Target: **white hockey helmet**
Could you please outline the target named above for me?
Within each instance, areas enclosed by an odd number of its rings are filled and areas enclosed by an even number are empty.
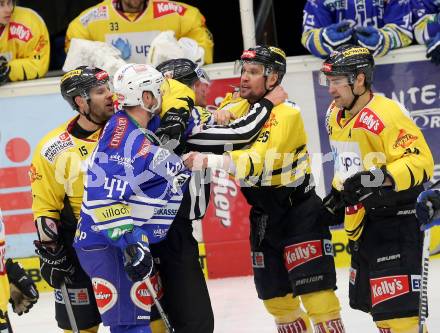
[[[164,82],[165,80],[162,74],[151,65],[130,63],[119,68],[116,72],[113,79],[113,84],[114,92],[117,96],[119,105],[123,107],[128,106],[140,106],[149,112],[154,114],[161,106]],[[145,91],[151,92],[158,102],[158,104],[151,108],[147,108],[144,104],[142,97]]]

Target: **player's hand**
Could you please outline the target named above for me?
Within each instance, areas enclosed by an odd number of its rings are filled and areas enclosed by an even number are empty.
[[[36,248],[35,251],[40,260],[40,267],[41,275],[48,284],[54,288],[59,289],[62,283],[64,282],[68,284],[72,283],[75,271],[75,268],[63,245],[59,245],[54,249],[44,246],[40,241],[33,241]]]
[[[440,32],[438,32],[435,37],[431,38],[427,43],[427,53],[426,55],[429,60],[433,63],[437,65],[440,65]]]
[[[27,275],[25,271],[19,263],[14,262],[10,259],[8,259],[5,264],[6,269],[10,286],[10,302],[13,308],[13,311],[19,315],[21,315],[28,312],[31,307],[38,301],[39,295],[38,291],[35,284],[31,278]]]
[[[228,125],[231,121],[236,119],[235,115],[228,110],[222,109],[216,109],[213,114],[215,123],[218,125],[222,125],[224,126]]]
[[[140,241],[136,243],[128,245],[124,250],[124,267],[127,274],[131,281],[135,282],[143,280],[151,276],[153,268],[153,258],[151,254],[147,243],[146,243]]]
[[[382,193],[380,191],[385,180],[385,174],[383,170],[377,168],[359,172],[345,180],[341,194],[342,199],[348,207],[361,203],[365,206],[366,209],[380,205]]]
[[[288,98],[288,94],[287,93],[282,86],[278,85],[276,87],[266,94],[264,98],[270,101],[274,106],[278,105],[282,103]]]
[[[366,27],[357,27],[355,31],[356,38],[359,45],[369,49],[374,56],[381,52],[384,46],[384,38],[382,32],[378,29],[372,26],[368,26]]]
[[[208,161],[206,154],[201,153],[197,152],[190,152],[182,156],[184,164],[187,168],[193,171],[199,171],[207,168],[207,159]]]
[[[416,206],[416,215],[419,220],[421,224],[421,230],[423,231],[432,227],[436,225],[440,225],[440,190],[436,189],[431,189],[423,192],[418,196]]]
[[[178,143],[176,147],[172,147],[176,154],[181,154],[184,149],[184,144],[183,139],[185,131],[186,130],[189,118],[189,112],[187,109],[181,108],[178,109],[172,108],[165,113],[161,120],[159,128],[155,132],[156,136],[159,138],[161,145],[166,146],[169,141],[174,140]]]
[[[323,199],[322,204],[321,210],[319,216],[320,220],[322,220],[325,225],[332,226],[338,225],[344,223],[345,209],[345,204],[343,200],[340,192],[333,188],[332,188],[329,194]]]
[[[330,47],[334,49],[343,44],[349,42],[352,38],[353,33],[352,24],[348,21],[344,20],[340,22],[330,25],[323,29],[321,33],[324,40]]]
[[[4,56],[0,56],[0,85],[7,83],[9,80],[10,67],[8,64],[8,62]]]

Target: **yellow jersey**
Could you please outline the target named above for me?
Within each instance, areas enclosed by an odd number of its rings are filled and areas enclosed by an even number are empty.
[[[76,138],[70,133],[70,129],[77,120],[77,116],[47,134],[37,145],[30,169],[31,186],[33,198],[32,208],[35,219],[43,216],[51,218],[56,220],[60,220],[60,213],[64,207],[64,199],[67,197],[73,211],[74,217],[78,220],[82,201],[84,188],[84,175],[87,168],[87,160],[97,144],[101,130],[95,132],[87,138],[83,139]]]
[[[2,29],[0,27],[0,56],[4,56],[8,61],[10,67],[9,80],[16,81],[34,79],[43,77],[47,72],[49,67],[50,53],[49,35],[45,24],[41,17],[31,9],[22,7],[16,6],[14,10],[9,23]]]
[[[148,1],[147,7],[142,13],[130,14],[118,9],[119,1],[105,0],[99,4],[85,10],[69,24],[66,35],[66,52],[69,47],[71,38],[79,38],[88,40],[106,42],[121,50],[121,56],[126,62],[145,63],[150,45],[153,39],[163,31],[170,30],[174,31],[177,39],[184,37],[193,38],[205,51],[204,62],[208,64],[213,62],[213,41],[212,36],[205,24],[205,19],[198,9],[192,6],[179,2],[152,0]]]
[[[387,173],[393,178],[395,191],[403,191],[422,184],[432,176],[434,164],[433,157],[422,133],[409,116],[408,111],[398,102],[377,94],[372,94],[371,99],[368,104],[353,117],[345,110],[338,108],[333,102],[329,107],[326,117],[326,124],[334,160],[334,177],[331,185],[337,190],[341,190],[344,181],[349,177],[360,171],[368,170],[374,167],[386,167]],[[360,237],[363,227],[363,220],[366,212],[360,203],[358,205],[346,208],[344,226],[349,238],[355,240]]]
[[[173,108],[177,109],[184,108],[190,113],[193,107],[194,107],[195,95],[194,91],[186,85],[176,80],[172,79],[167,79],[168,88],[164,90],[164,93],[162,97],[162,101],[160,117],[162,117],[168,111]]]
[[[309,176],[311,171],[309,157],[306,145],[307,137],[299,107],[293,102],[286,101],[282,104],[275,106],[272,110],[269,118],[263,126],[257,138],[248,148],[229,152],[230,156],[236,167],[236,177],[242,181],[248,186],[255,187],[296,187],[302,185]],[[230,103],[236,104],[228,109],[238,117],[242,116],[248,112],[250,105],[246,100],[231,98]],[[221,103],[220,108],[227,109],[229,104]]]
[[[2,216],[1,209],[0,212],[0,324],[6,323],[6,318],[2,317],[7,311],[10,296],[10,292],[9,283],[6,271],[5,264],[5,252],[6,248],[5,241],[5,231]]]

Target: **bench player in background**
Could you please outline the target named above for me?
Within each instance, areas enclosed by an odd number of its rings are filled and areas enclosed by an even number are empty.
[[[314,55],[323,59],[339,46],[349,43],[360,45],[367,48],[376,56],[384,56],[391,50],[409,46],[413,39],[413,32],[411,22],[411,9],[409,1],[394,0],[386,1],[362,1],[352,0],[338,1],[308,0],[304,8],[302,44]]]
[[[31,9],[17,6],[15,6],[15,0],[0,0],[0,85],[10,81],[17,81],[34,79],[43,77],[47,73],[49,66],[50,54],[49,35],[45,24],[41,17]]]
[[[419,44],[427,46],[426,56],[436,65],[440,65],[440,2],[433,0],[410,0],[413,8],[413,22],[415,38]]]
[[[208,64],[213,62],[213,43],[212,36],[205,24],[205,19],[198,9],[185,3],[153,0],[105,0],[97,5],[85,10],[69,24],[66,35],[66,53],[69,48],[71,39],[75,38],[105,42],[112,45],[121,51],[121,59],[131,63],[146,63],[147,57],[151,43],[161,32],[170,31],[175,32],[175,39],[179,39],[179,47],[183,47],[188,55],[193,55],[195,59],[201,57],[200,62]],[[167,51],[172,52],[173,44]]]

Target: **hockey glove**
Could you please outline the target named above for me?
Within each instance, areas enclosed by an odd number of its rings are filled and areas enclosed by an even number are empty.
[[[431,189],[423,192],[418,196],[416,206],[416,215],[419,220],[421,224],[421,230],[423,231],[432,227],[436,225],[440,225],[440,190],[436,189]]]
[[[124,251],[124,266],[127,274],[131,281],[135,282],[137,281],[141,281],[151,276],[153,268],[153,258],[148,247],[148,243],[138,242],[137,243],[128,245]]]
[[[150,276],[151,276],[153,269],[153,259],[149,249],[148,237],[144,231],[138,227],[134,227],[131,232],[128,232],[123,235],[123,240],[126,245],[123,251],[124,267],[129,278],[133,281],[141,281]]]
[[[1,56],[0,57],[0,85],[2,85],[8,82],[9,81],[9,77],[10,67],[8,64],[8,62],[5,57]]]
[[[376,56],[383,50],[384,44],[384,36],[380,30],[372,26],[365,27],[357,27],[355,31],[356,38],[359,45],[364,47],[370,50],[373,55]]]
[[[161,145],[170,150],[174,150],[175,153],[180,155],[184,149],[184,142],[181,142],[188,124],[189,116],[189,111],[183,108],[177,109],[173,108],[168,111],[164,115],[161,120],[159,128],[155,132],[156,136],[160,139]]]
[[[35,284],[33,281],[26,273],[19,263],[14,262],[10,259],[8,259],[5,265],[10,285],[10,293],[11,297],[10,302],[13,308],[13,311],[19,315],[21,315],[28,312],[31,307],[38,301],[39,295]]]
[[[324,40],[330,47],[334,49],[343,44],[348,42],[352,39],[353,31],[352,27],[350,22],[346,21],[342,21],[331,25],[323,29],[321,33]]]
[[[437,65],[440,65],[440,32],[427,42],[427,58],[433,63]]]
[[[62,283],[71,284],[73,280],[75,269],[63,245],[58,245],[54,250],[41,244],[39,241],[34,241],[36,248],[35,252],[39,256],[40,262],[40,267],[41,275],[48,284],[54,288],[59,289]]]
[[[340,192],[333,188],[332,188],[330,193],[323,199],[319,217],[320,220],[324,221],[325,224],[329,226],[333,226],[341,224],[344,222],[345,212],[345,204],[343,200]]]
[[[385,179],[385,172],[377,168],[359,172],[352,176],[346,179],[343,185],[343,189],[341,192],[342,199],[347,206],[351,206],[362,203],[367,210],[379,206],[383,204],[383,197],[384,195],[382,185]]]

